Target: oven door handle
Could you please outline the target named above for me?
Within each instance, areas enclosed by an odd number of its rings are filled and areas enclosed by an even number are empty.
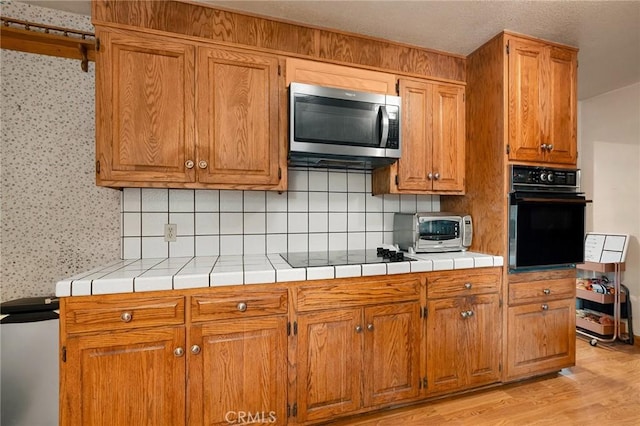
[[[592,200],[581,199],[567,198],[516,198],[515,201],[516,203],[521,202],[537,203],[554,204],[585,204],[592,203]]]

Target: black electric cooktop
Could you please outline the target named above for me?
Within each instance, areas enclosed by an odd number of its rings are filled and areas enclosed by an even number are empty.
[[[365,264],[384,263],[416,260],[408,256],[403,252],[378,248],[379,249],[363,250],[335,251],[311,252],[281,253],[280,256],[293,267],[307,267],[330,266],[358,264]]]

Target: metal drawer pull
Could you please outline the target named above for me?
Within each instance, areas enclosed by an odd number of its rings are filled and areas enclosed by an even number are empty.
[[[541,309],[546,311],[549,308],[547,304],[543,304],[541,307]]]
[[[245,302],[241,302],[237,304],[237,309],[241,312],[245,312],[247,309],[247,304]]]
[[[181,347],[179,347],[174,350],[174,355],[177,357],[182,357],[184,354],[184,349]]]
[[[192,169],[194,166],[194,162],[191,160],[187,160],[185,163],[185,167],[188,169]]]
[[[361,325],[359,325],[355,327],[355,331],[358,333],[360,333],[364,330],[363,329]]]
[[[197,345],[193,345],[191,348],[191,353],[195,355],[199,354],[201,352],[201,348]]]
[[[123,312],[120,318],[122,322],[129,323],[132,319],[132,313],[130,312]]]
[[[207,168],[208,164],[205,160],[200,160],[198,163],[198,167],[201,169],[203,169]]]
[[[543,292],[546,296],[547,295],[551,294],[551,290],[549,289],[544,289]]]
[[[470,283],[465,283],[464,285],[465,289],[470,289],[472,288],[472,284]]]
[[[374,327],[375,326],[371,323],[370,322],[367,326],[368,331],[373,331]]]

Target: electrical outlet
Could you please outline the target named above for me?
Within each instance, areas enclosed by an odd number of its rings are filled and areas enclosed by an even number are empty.
[[[165,242],[174,242],[176,241],[177,233],[177,224],[165,224],[164,227],[164,238]]]

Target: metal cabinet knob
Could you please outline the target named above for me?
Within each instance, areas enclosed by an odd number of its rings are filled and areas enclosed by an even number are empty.
[[[122,322],[129,323],[132,319],[132,313],[130,312],[123,312],[120,318]]]
[[[193,345],[191,348],[191,353],[195,355],[199,354],[201,352],[201,348],[197,345]]]
[[[198,163],[198,167],[201,169],[203,169],[207,168],[208,164],[205,160],[200,160]]]
[[[369,331],[373,331],[374,329],[374,325],[371,323],[370,322],[367,326],[367,330]]]
[[[174,350],[174,355],[177,357],[182,357],[184,354],[184,349],[181,347],[179,347]]]
[[[358,333],[360,333],[364,330],[363,329],[361,325],[359,325],[355,327],[355,331]]]
[[[247,309],[247,304],[245,302],[241,302],[237,304],[237,309],[241,312],[245,312]]]
[[[543,144],[540,145],[540,146],[542,150],[546,150],[548,149],[548,145],[543,143]]]
[[[185,163],[185,167],[188,169],[192,169],[194,166],[194,162],[191,160],[187,160]]]
[[[549,289],[544,289],[543,292],[546,296],[547,295],[551,294],[551,290]]]
[[[541,309],[545,311],[549,309],[547,308],[549,308],[547,304],[542,304]]]
[[[440,175],[437,171],[434,175],[434,179],[437,180],[441,179],[440,178]]]
[[[465,289],[469,290],[470,289],[472,288],[472,284],[470,283],[465,283],[464,285]]]
[[[428,180],[432,180],[433,178],[433,173],[429,172],[427,175]]]
[[[461,317],[463,318],[467,318],[469,316],[468,311],[462,311],[461,313]]]
[[[472,310],[468,310],[470,311],[467,311],[467,316],[470,317],[474,315],[474,312]]]
[[[549,144],[547,147],[548,151],[552,151],[554,147],[553,144]]]

